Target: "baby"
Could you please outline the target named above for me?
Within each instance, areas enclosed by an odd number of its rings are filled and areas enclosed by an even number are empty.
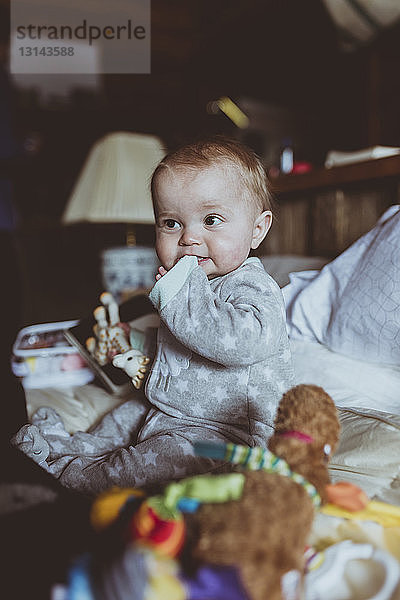
[[[279,287],[265,271],[259,259],[248,254],[264,240],[271,225],[271,196],[264,168],[254,153],[235,141],[223,138],[188,145],[166,156],[155,170],[152,180],[152,193],[156,223],[156,249],[161,265],[149,297],[160,316],[154,359],[145,388],[148,405],[133,399],[116,409],[92,434],[79,434],[85,436],[111,437],[123,446],[104,456],[72,458],[59,478],[67,485],[95,492],[114,485],[139,486],[211,470],[215,467],[211,460],[195,456],[192,443],[203,440],[265,446],[272,433],[274,416],[280,397],[293,385],[291,358],[286,330],[284,305]],[[132,330],[131,345],[144,352],[147,342]]]
[[[199,427],[216,432],[231,440],[250,445],[265,445],[272,432],[272,425],[278,401],[291,382],[291,365],[281,292],[257,258],[248,258],[250,250],[258,247],[268,232],[272,219],[270,194],[264,169],[255,155],[234,141],[220,140],[189,145],[167,156],[156,169],[152,179],[152,192],[156,222],[156,249],[161,265],[150,298],[159,313],[161,322],[158,334],[157,351],[145,392],[151,403],[164,413],[179,419],[179,426]],[[154,418],[160,419],[158,410]]]

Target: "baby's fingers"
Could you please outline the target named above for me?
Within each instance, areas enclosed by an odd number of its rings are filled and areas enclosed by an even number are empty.
[[[162,266],[160,266],[158,270],[158,272],[156,276],[156,281],[158,281],[161,277],[167,273],[167,270]]]

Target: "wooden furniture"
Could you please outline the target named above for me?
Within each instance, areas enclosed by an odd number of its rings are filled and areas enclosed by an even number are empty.
[[[276,201],[275,222],[260,250],[259,254],[299,254],[317,256],[335,257],[371,228],[389,205],[399,203],[400,155],[350,165],[325,169],[319,169],[300,175],[285,175],[272,180]]]

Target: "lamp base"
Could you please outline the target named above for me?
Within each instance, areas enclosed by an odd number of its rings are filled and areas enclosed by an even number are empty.
[[[102,277],[104,289],[112,294],[119,304],[129,296],[141,290],[149,290],[155,284],[155,278],[159,265],[159,260],[153,248],[138,246],[120,247],[107,249],[102,252]]]

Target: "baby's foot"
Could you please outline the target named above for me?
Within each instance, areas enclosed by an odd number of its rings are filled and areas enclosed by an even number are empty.
[[[11,441],[13,445],[41,466],[47,470],[48,466],[46,460],[49,455],[49,446],[36,426],[27,424],[22,427],[15,435]]]
[[[66,431],[62,420],[59,414],[51,407],[44,406],[38,409],[33,415],[31,419],[32,424],[36,426],[44,437],[51,435],[55,435],[63,437],[69,437],[69,435]]]

